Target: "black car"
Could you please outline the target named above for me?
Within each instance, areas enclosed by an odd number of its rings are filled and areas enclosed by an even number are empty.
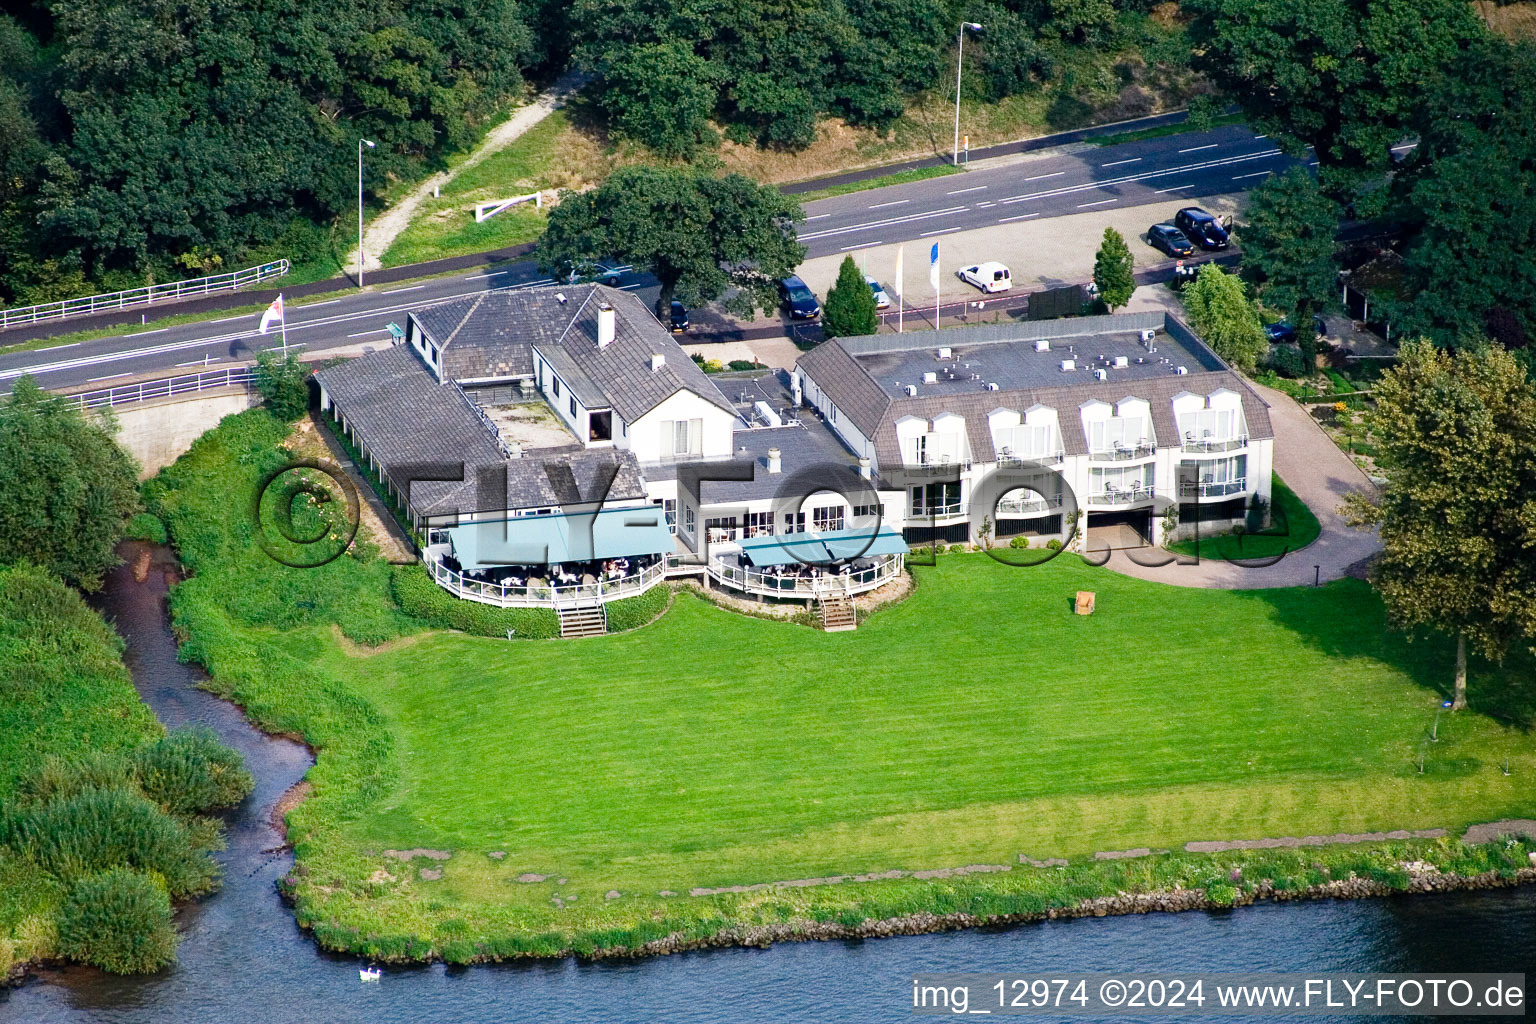
[[[1194,255],[1196,250],[1186,235],[1171,223],[1155,224],[1148,229],[1148,241],[1151,246],[1172,257],[1185,257]]]
[[[1189,240],[1204,249],[1211,250],[1218,250],[1227,248],[1229,244],[1229,235],[1215,216],[1198,207],[1190,207],[1179,210],[1174,220],[1174,225],[1187,236]]]
[[[691,325],[687,308],[680,301],[674,300],[670,303],[668,322],[672,333],[682,333],[688,331]]]
[[[1265,326],[1266,336],[1271,343],[1278,344],[1284,344],[1293,343],[1297,341],[1295,328],[1286,318],[1282,320]],[[1313,315],[1314,332],[1319,336],[1325,336],[1327,332],[1326,323],[1320,315]]]
[[[793,319],[814,319],[820,316],[821,308],[815,295],[797,275],[781,279],[780,286],[781,299],[788,308]]]

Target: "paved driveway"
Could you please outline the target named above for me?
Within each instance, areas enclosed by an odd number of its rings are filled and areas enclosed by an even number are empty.
[[[1182,586],[1233,589],[1250,589],[1311,584],[1319,570],[1322,582],[1340,578],[1353,565],[1375,554],[1381,548],[1374,530],[1360,531],[1349,528],[1337,511],[1346,494],[1355,491],[1374,493],[1375,489],[1368,477],[1345,455],[1300,405],[1281,393],[1254,384],[1255,389],[1269,406],[1275,436],[1274,453],[1275,471],[1318,518],[1322,532],[1313,544],[1285,556],[1273,565],[1245,567],[1221,560],[1148,566],[1132,561],[1132,554],[1151,562],[1170,557],[1167,552],[1152,548],[1113,552],[1107,568],[1135,577]]]

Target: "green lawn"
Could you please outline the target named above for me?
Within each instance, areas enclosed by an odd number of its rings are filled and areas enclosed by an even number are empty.
[[[1255,533],[1237,532],[1224,532],[1201,537],[1197,543],[1193,540],[1181,541],[1168,546],[1169,551],[1214,560],[1233,560],[1269,558],[1300,550],[1316,540],[1321,528],[1316,516],[1277,476],[1272,476],[1272,495],[1271,526]]]

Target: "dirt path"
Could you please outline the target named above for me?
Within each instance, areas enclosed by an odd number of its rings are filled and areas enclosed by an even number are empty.
[[[400,201],[366,224],[363,243],[365,271],[382,269],[381,257],[400,234],[409,226],[422,202],[431,197],[434,189],[446,186],[455,176],[508,145],[562,106],[585,82],[585,75],[572,71],[565,74],[530,104],[517,110],[510,118],[490,131],[477,149],[457,167],[431,175]],[[356,249],[349,251],[345,264],[349,268],[356,266],[357,253]]]

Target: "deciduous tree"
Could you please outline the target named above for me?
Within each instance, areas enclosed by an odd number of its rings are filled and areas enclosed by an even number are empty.
[[[878,313],[872,290],[850,255],[845,257],[840,267],[838,279],[827,295],[823,310],[822,323],[824,333],[827,338],[860,336],[874,334],[878,326]]]
[[[1450,353],[1422,340],[1403,346],[1398,365],[1377,384],[1372,428],[1377,440],[1377,461],[1388,477],[1378,498],[1352,494],[1344,509],[1353,525],[1378,525],[1384,551],[1370,570],[1370,579],[1383,596],[1394,624],[1407,632],[1439,630],[1457,637],[1453,706],[1465,707],[1467,646],[1485,656],[1500,660],[1512,643],[1536,641],[1536,443],[1536,392],[1522,365],[1496,345]]]
[[[1236,276],[1227,274],[1215,263],[1202,265],[1196,279],[1182,291],[1184,305],[1193,326],[1216,353],[1229,363],[1245,372],[1253,372],[1260,358],[1267,352],[1268,342],[1256,310],[1245,294],[1242,283]]]
[[[1099,248],[1096,255],[1093,278],[1101,299],[1110,310],[1126,305],[1135,289],[1134,273],[1134,259],[1124,238],[1115,228],[1106,228]]]

